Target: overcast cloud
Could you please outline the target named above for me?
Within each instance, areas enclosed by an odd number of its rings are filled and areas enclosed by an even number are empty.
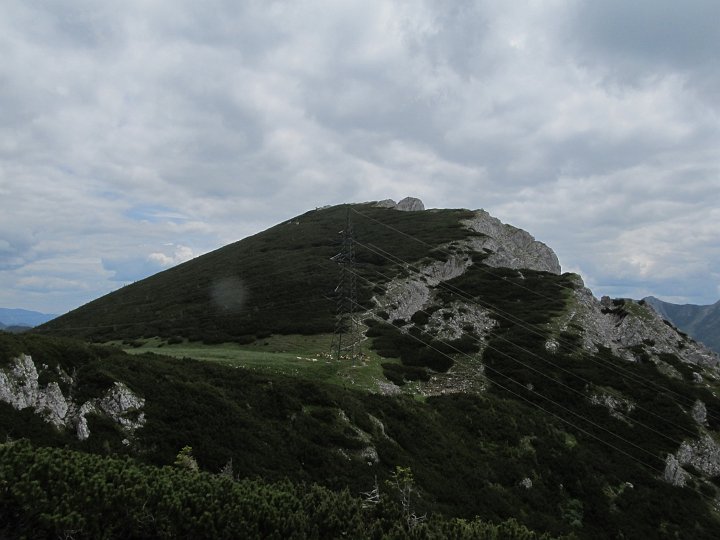
[[[602,0],[455,1],[326,1],[148,0],[100,1],[3,0],[0,13],[0,306],[62,313],[128,283],[264,229],[280,221],[325,204],[418,196],[430,207],[482,207],[504,221],[527,230],[558,252],[564,270],[579,272],[597,295],[640,297],[651,294],[673,302],[714,303],[720,294],[720,97],[720,4],[715,0]]]

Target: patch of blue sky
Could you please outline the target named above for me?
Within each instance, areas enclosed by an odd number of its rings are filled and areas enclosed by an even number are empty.
[[[105,190],[95,193],[100,197],[107,200],[114,201],[120,200],[124,198],[123,194],[117,191],[111,190]]]
[[[142,221],[154,223],[163,222],[173,222],[178,223],[187,221],[189,218],[178,211],[174,209],[160,205],[137,205],[125,210],[124,215],[129,218],[136,221]]]

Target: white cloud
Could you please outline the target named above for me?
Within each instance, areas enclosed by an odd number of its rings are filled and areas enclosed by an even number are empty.
[[[162,252],[154,252],[148,255],[148,260],[155,263],[164,268],[176,265],[189,260],[195,257],[193,250],[189,247],[180,245],[176,245],[172,254],[168,255]]]
[[[715,58],[719,40],[715,3],[696,0],[684,3],[563,0],[520,2],[334,2],[128,1],[56,3],[8,0],[0,6],[0,191],[0,271],[8,281],[58,279],[92,284],[87,295],[47,295],[54,307],[42,309],[40,296],[27,300],[42,311],[63,311],[115,287],[263,229],[296,214],[323,204],[415,195],[431,206],[481,206],[508,222],[521,226],[557,250],[564,265],[585,269],[599,292],[649,293],[708,302],[716,300],[720,257],[717,238],[720,128],[716,90],[720,75]],[[23,300],[9,286],[0,292],[0,305]],[[64,275],[66,259],[95,261]]]

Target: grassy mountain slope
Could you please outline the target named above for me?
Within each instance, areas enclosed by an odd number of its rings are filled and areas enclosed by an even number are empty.
[[[342,205],[309,212],[250,237],[118,290],[39,327],[40,332],[76,336],[99,341],[130,337],[177,336],[210,343],[229,341],[248,342],[271,333],[306,334],[332,332],[335,324],[335,301],[332,297],[338,281],[338,265],[329,259],[340,251],[340,231],[345,228],[348,205]],[[472,214],[463,210],[443,210],[427,212],[403,212],[366,205],[352,205],[364,214],[436,246],[472,235],[458,223]],[[398,233],[352,213],[356,236],[406,260],[415,261],[427,256],[428,248],[419,242],[399,241]],[[386,260],[367,250],[357,248],[358,273],[369,275],[373,281],[383,281],[376,271],[397,273]],[[365,282],[359,282],[359,301],[366,304],[373,288]]]
[[[662,316],[678,328],[715,351],[720,353],[720,302],[710,305],[701,306],[689,304],[681,305],[665,302],[653,297],[648,297],[643,300],[650,305]]]
[[[249,238],[112,293],[41,327],[35,332],[119,343],[134,353],[39,335],[0,338],[0,368],[23,352],[34,357],[43,385],[56,384],[79,405],[100,400],[117,381],[144,399],[144,425],[131,436],[119,424],[96,412],[88,415],[90,438],[78,441],[72,429],[53,429],[30,410],[0,404],[0,437],[27,437],[39,444],[67,446],[78,451],[127,455],[154,465],[171,464],[180,448],[191,445],[202,470],[217,471],[231,460],[236,475],[317,483],[357,495],[391,480],[396,467],[410,468],[415,480],[414,510],[457,518],[473,518],[501,522],[513,517],[532,530],[583,537],[717,537],[720,530],[716,506],[720,493],[720,409],[717,361],[638,304],[623,300],[598,302],[574,275],[529,269],[520,263],[511,268],[488,266],[487,236],[471,232],[460,223],[474,214],[460,209],[409,213],[357,204],[351,208],[356,236],[359,329],[363,356],[354,363],[327,355],[335,320],[333,292],[338,282],[338,266],[329,259],[340,251],[338,232],[346,225],[347,205],[312,211]],[[507,251],[495,259],[512,262],[523,253]],[[508,227],[503,242],[525,237]]]

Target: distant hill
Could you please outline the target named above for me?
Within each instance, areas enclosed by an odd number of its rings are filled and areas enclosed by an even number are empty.
[[[24,327],[32,327],[40,325],[57,317],[55,314],[48,314],[22,309],[16,309],[0,308],[0,328],[13,326]]]
[[[33,328],[29,326],[16,325],[10,326],[6,326],[2,325],[4,326],[0,326],[0,331],[11,333],[23,333],[31,330]]]
[[[698,341],[703,343],[715,351],[720,353],[720,301],[710,305],[697,305],[689,304],[681,305],[665,302],[651,296],[642,299],[654,309],[665,319]]]

